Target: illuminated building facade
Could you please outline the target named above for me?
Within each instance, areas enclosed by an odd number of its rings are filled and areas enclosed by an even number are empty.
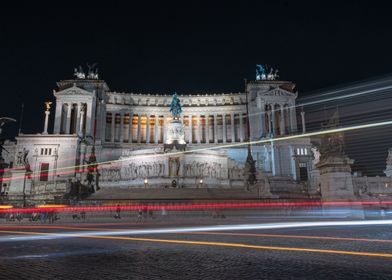
[[[270,141],[282,137],[305,133],[305,113],[297,111],[295,102],[298,94],[294,83],[266,78],[248,82],[244,92],[211,94],[197,93],[178,95],[182,108],[180,117],[186,148],[185,152],[173,151],[164,151],[163,146],[169,140],[172,115],[169,110],[172,94],[127,93],[111,91],[105,81],[98,79],[98,75],[83,75],[77,72],[74,79],[58,81],[58,90],[53,92],[55,100],[53,133],[48,133],[46,126],[43,133],[33,135],[19,134],[16,144],[9,142],[7,147],[13,152],[4,156],[14,167],[9,176],[14,178],[6,187],[8,194],[24,192],[35,195],[51,193],[55,196],[69,191],[69,182],[78,181],[85,186],[89,160],[92,152],[98,163],[99,190],[113,191],[117,188],[160,188],[178,186],[186,189],[201,188],[244,189],[244,166],[247,155],[247,142],[252,141],[251,149],[259,178],[268,178],[272,192],[302,192],[313,169],[310,139],[305,137],[281,141]],[[16,166],[26,166],[17,158],[21,151],[25,151],[31,177],[22,187],[19,179],[24,170]],[[51,109],[47,108],[46,119]],[[246,104],[248,100],[249,120]]]

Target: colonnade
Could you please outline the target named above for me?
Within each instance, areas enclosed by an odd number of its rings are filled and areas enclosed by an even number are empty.
[[[70,103],[62,102],[57,102],[56,107],[56,111],[54,129],[54,133],[67,134],[80,134],[85,133],[91,136],[92,126],[91,121],[93,112],[88,104],[83,102],[74,102]]]
[[[261,123],[266,125],[262,126],[262,131],[261,135],[268,135],[281,136],[292,133],[297,132],[296,110],[295,106],[290,106],[286,104],[278,103],[265,104],[264,111],[261,115]]]
[[[182,115],[181,119],[184,125],[185,137],[186,142],[198,144],[207,143],[230,143],[248,141],[247,117],[245,113],[237,113],[231,112],[222,114],[214,113],[203,113]],[[132,112],[107,112],[106,119],[105,138],[106,142],[135,143],[163,143],[166,138],[166,127],[172,116],[167,115],[134,113]]]

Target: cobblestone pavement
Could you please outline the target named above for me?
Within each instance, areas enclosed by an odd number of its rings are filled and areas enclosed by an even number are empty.
[[[164,234],[155,234],[131,236],[115,236],[107,238],[66,238],[42,240],[4,241],[0,243],[0,279],[392,279],[392,258],[385,256],[357,255],[341,254],[328,251],[307,252],[302,249],[315,249],[353,252],[383,253],[392,255],[392,226],[374,226],[363,226],[303,228],[198,233]],[[0,237],[26,236],[5,231],[64,233],[77,232],[77,227],[81,227],[80,231],[87,232],[89,227],[109,229],[116,228],[158,228],[157,224],[137,224],[127,225],[119,223],[115,225],[97,225],[83,224],[55,225],[57,228],[9,228],[0,225]],[[334,239],[320,239],[320,237],[333,237]],[[183,244],[177,242],[195,242],[202,242]],[[291,248],[301,248],[292,252]],[[130,241],[129,237],[139,239]],[[238,245],[228,246],[234,243]]]

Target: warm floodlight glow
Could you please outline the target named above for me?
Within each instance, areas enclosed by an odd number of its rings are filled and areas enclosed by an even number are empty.
[[[62,208],[67,207],[67,205],[57,204],[45,204],[43,205],[38,205],[37,208]]]

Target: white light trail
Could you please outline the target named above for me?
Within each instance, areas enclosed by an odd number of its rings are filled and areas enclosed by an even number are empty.
[[[329,221],[307,222],[272,223],[254,224],[221,225],[215,226],[178,227],[178,228],[147,229],[125,230],[86,231],[81,231],[66,233],[42,233],[42,234],[30,236],[14,236],[0,237],[0,242],[19,241],[27,241],[47,239],[73,238],[99,236],[112,236],[162,234],[195,232],[231,231],[254,230],[284,229],[287,228],[301,228],[324,227],[360,226],[379,225],[392,225],[392,220],[346,220],[344,221]],[[0,230],[0,232],[8,232]],[[29,233],[23,233],[26,235]]]

